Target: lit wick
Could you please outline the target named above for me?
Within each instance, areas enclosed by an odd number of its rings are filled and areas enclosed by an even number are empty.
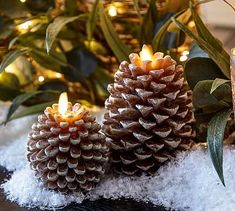
[[[157,69],[162,68],[163,64],[163,62],[169,62],[170,65],[172,63],[172,59],[168,56],[164,59],[163,60],[164,54],[160,52],[153,53],[153,50],[151,46],[147,45],[143,45],[142,50],[138,53],[140,54],[134,53],[130,54],[129,58],[130,58],[131,63],[145,71],[148,71]]]
[[[66,92],[62,92],[64,93],[61,93],[60,98],[59,96],[58,110],[60,114],[64,117],[65,117],[66,112],[67,114],[68,106],[68,97]]]
[[[152,61],[153,59],[153,51],[151,47],[146,45],[143,45],[142,49],[139,54],[140,55],[140,59],[143,61]]]

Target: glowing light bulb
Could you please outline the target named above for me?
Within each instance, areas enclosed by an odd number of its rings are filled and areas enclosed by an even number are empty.
[[[30,28],[31,24],[31,23],[32,22],[29,21],[25,22],[19,25],[19,28],[26,30],[28,30]]]
[[[186,56],[190,53],[188,52],[190,51],[186,50],[184,51],[183,51],[182,55]]]
[[[108,8],[108,13],[111,17],[115,17],[117,14],[117,9],[114,5],[110,5],[109,10]]]
[[[147,45],[143,45],[142,50],[139,54],[140,54],[140,57],[142,61],[152,61],[153,59],[153,51],[151,47]]]
[[[39,76],[38,79],[39,82],[43,82],[45,80],[44,76]]]
[[[194,21],[190,21],[188,25],[190,28],[196,27],[195,26],[195,22]]]
[[[68,108],[68,97],[66,92],[65,92],[61,93],[61,94],[59,98],[58,109],[59,113],[63,116],[65,116],[66,113]]]
[[[55,73],[55,78],[62,78],[62,74],[60,73]]]
[[[187,55],[183,55],[179,57],[181,58],[179,59],[181,62],[185,62],[188,58],[188,56]]]
[[[27,1],[25,0],[20,0],[20,2],[25,3]]]

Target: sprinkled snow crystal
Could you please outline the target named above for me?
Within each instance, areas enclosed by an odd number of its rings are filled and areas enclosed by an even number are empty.
[[[0,164],[10,170],[15,170],[10,179],[1,186],[9,200],[17,202],[21,206],[29,207],[50,208],[63,207],[73,202],[80,203],[85,199],[95,200],[99,198],[104,198],[117,199],[122,197],[129,198],[139,201],[149,201],[156,205],[160,205],[177,210],[202,211],[206,210],[215,211],[227,211],[234,210],[235,204],[235,150],[227,147],[224,151],[224,172],[226,187],[222,185],[214,169],[206,149],[200,148],[190,152],[179,154],[175,161],[173,161],[160,168],[158,172],[155,176],[148,176],[144,175],[140,177],[115,176],[109,175],[105,177],[95,189],[85,195],[81,193],[66,195],[45,189],[41,183],[35,178],[34,173],[28,166],[26,158],[26,152],[27,134],[30,128],[33,117],[25,117],[25,119],[10,122],[5,128],[0,127]],[[4,112],[0,111],[0,121],[4,118]],[[98,118],[99,122],[103,119]],[[22,120],[24,124],[20,123]]]

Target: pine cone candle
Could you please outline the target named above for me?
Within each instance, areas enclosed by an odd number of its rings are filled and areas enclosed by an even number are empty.
[[[195,134],[192,125],[194,121],[194,116],[192,110],[192,104],[187,85],[183,78],[183,68],[180,64],[176,66],[176,62],[169,56],[158,52],[153,55],[151,47],[144,45],[140,55],[136,54],[131,54],[129,56],[131,63],[124,61],[120,64],[119,70],[115,73],[114,80],[114,84],[109,84],[108,89],[110,95],[104,104],[109,112],[105,114],[104,121],[103,130],[112,149],[111,153],[112,157],[111,161],[115,171],[121,173],[132,175],[144,172],[151,174],[155,172],[163,163],[174,157],[177,151],[189,149],[192,145]]]
[[[88,111],[79,104],[72,105],[71,103],[65,102],[66,105],[68,105],[67,109],[60,108],[61,102],[59,102],[59,106],[55,104],[45,110],[43,114],[38,117],[38,121],[32,125],[32,129],[29,134],[28,149],[27,157],[30,163],[31,168],[36,172],[36,176],[41,179],[45,186],[50,189],[54,189],[64,193],[82,190],[90,191],[100,180],[105,171],[106,164],[108,160],[108,147],[105,141],[104,135],[99,132],[101,126],[96,122],[94,117],[90,115]]]

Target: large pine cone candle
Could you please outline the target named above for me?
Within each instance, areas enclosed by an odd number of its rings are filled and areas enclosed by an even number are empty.
[[[61,192],[72,192],[82,190],[88,191],[93,188],[96,183],[99,182],[105,171],[105,167],[108,160],[108,147],[105,141],[104,135],[99,132],[100,126],[95,120],[95,118],[89,114],[89,112],[78,104],[72,105],[68,103],[68,114],[65,119],[58,111],[58,104],[54,104],[52,107],[48,107],[43,114],[38,117],[38,121],[32,125],[32,130],[29,134],[28,149],[28,155],[27,155],[31,168],[36,171],[36,176],[41,179],[46,187],[57,190]]]
[[[129,56],[131,63],[124,61],[120,64],[119,70],[115,73],[114,80],[114,84],[109,84],[108,89],[110,95],[104,104],[109,112],[105,114],[103,130],[112,149],[112,157],[111,161],[115,171],[129,175],[137,174],[141,172],[152,174],[165,162],[174,157],[177,151],[182,150],[189,149],[192,145],[195,134],[192,125],[194,121],[194,116],[192,110],[192,104],[189,91],[183,77],[183,68],[180,64],[176,66],[176,62],[169,56],[158,52],[153,55],[151,47],[144,45],[140,55],[136,54],[131,54]]]

